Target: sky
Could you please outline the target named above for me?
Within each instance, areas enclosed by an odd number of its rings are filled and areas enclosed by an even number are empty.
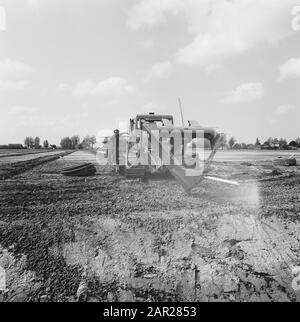
[[[39,136],[53,144],[59,144],[61,137],[77,134],[81,137],[116,128],[137,114],[152,112],[173,114],[176,123],[180,125],[179,96],[182,101],[185,120],[196,120],[202,125],[215,127],[219,131],[235,138],[240,142],[254,143],[257,136],[263,141],[271,136],[291,140],[300,137],[300,0],[294,0],[0,0],[0,144],[13,143],[23,143],[25,136]]]

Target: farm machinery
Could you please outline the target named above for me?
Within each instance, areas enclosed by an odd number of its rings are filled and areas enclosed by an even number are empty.
[[[97,153],[97,158],[103,163],[112,165],[116,171],[129,179],[142,179],[149,178],[149,175],[155,173],[164,173],[169,172],[183,187],[187,191],[192,190],[206,176],[210,165],[222,141],[223,134],[217,133],[215,129],[201,126],[195,121],[189,121],[187,126],[174,126],[173,115],[161,115],[150,113],[148,114],[138,114],[135,118],[130,119],[128,131],[122,132],[118,129],[114,131],[114,135],[104,138],[102,146]],[[205,140],[210,143],[211,151],[205,161],[204,152],[204,144]]]

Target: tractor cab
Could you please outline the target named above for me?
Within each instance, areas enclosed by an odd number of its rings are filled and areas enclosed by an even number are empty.
[[[173,127],[174,125],[173,120],[173,116],[171,115],[155,115],[154,113],[150,113],[148,114],[141,114],[137,115],[135,119],[130,119],[130,131],[132,132],[135,130],[140,130],[144,131],[150,128],[154,130],[158,128],[159,127]]]

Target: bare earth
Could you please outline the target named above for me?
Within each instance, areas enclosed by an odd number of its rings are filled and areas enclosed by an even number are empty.
[[[174,180],[151,180],[146,183],[135,180],[127,180],[98,165],[93,155],[82,150],[61,158],[36,166],[32,169],[0,181],[0,265],[6,269],[7,290],[0,295],[1,301],[174,301],[300,301],[300,293],[292,289],[292,268],[300,265],[299,241],[300,237],[300,167],[273,167],[270,160],[279,154],[267,152],[250,152],[218,153],[210,174],[240,181],[240,186],[233,186],[205,180],[188,196]],[[61,177],[60,171],[64,166],[77,164],[83,161],[94,162],[97,168],[97,175],[86,178]]]

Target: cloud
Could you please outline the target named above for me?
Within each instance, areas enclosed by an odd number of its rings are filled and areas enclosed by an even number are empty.
[[[294,33],[290,27],[291,13],[291,8],[297,4],[298,0],[245,0],[235,1],[221,0],[217,1],[213,0],[163,0],[159,1],[147,0],[141,0],[138,4],[134,5],[129,12],[127,24],[131,29],[136,30],[143,28],[151,28],[161,25],[167,21],[168,15],[174,15],[181,14],[186,16],[188,27],[188,32],[193,35],[193,40],[176,53],[175,58],[178,63],[193,66],[205,67],[212,64],[221,64],[230,57],[243,54],[254,49],[258,46],[266,44],[273,45]]]
[[[214,73],[218,71],[222,68],[222,66],[217,64],[210,64],[212,65],[208,65],[205,69],[205,71],[207,74],[211,74]]]
[[[210,65],[214,62],[217,62],[219,64],[227,57],[244,53],[249,48],[246,42],[238,39],[232,39],[236,37],[234,35],[218,36],[206,34],[196,37],[193,42],[184,48],[179,50],[176,55],[176,62],[190,66],[206,66]]]
[[[279,66],[280,80],[300,78],[300,58],[291,58],[281,65]]]
[[[165,62],[160,62],[155,64],[147,71],[146,72],[145,80],[148,81],[152,79],[159,78],[167,78],[173,71],[174,73],[174,68],[172,64],[168,61],[163,61]]]
[[[70,90],[71,90],[71,86],[69,84],[65,83],[60,83],[56,88],[56,92],[66,92]]]
[[[0,76],[1,78],[8,77],[19,77],[25,74],[26,73],[33,71],[32,67],[22,62],[15,60],[10,59],[0,60]]]
[[[73,92],[74,96],[98,96],[115,95],[119,95],[130,94],[135,92],[135,87],[129,83],[126,79],[119,77],[111,77],[103,81],[97,83],[91,80],[87,80],[79,83],[74,87]]]
[[[25,80],[0,80],[0,91],[15,90],[21,90],[25,89],[25,88],[29,83],[29,81]]]
[[[36,108],[25,106],[20,105],[16,105],[16,106],[11,107],[8,112],[11,115],[22,115],[26,114],[26,115],[30,114],[34,114],[36,112]]]
[[[149,0],[143,0],[138,3],[131,8],[128,12],[128,18],[127,23],[130,28],[134,30],[137,30],[143,27],[147,27],[150,28],[160,24],[166,22],[165,14],[170,13],[176,14],[180,12],[183,8],[183,2],[180,0],[161,0],[157,1]]]
[[[282,115],[286,114],[291,111],[295,109],[295,106],[290,104],[286,104],[278,106],[275,112],[278,115]]]
[[[152,39],[144,39],[146,40],[142,40],[140,43],[140,47],[143,49],[147,50],[152,49],[156,47],[156,42]]]
[[[260,100],[264,98],[265,92],[263,85],[260,83],[245,83],[247,84],[242,84],[238,86],[235,90],[226,92],[224,97],[221,101],[222,103],[227,104],[238,104],[240,103],[256,101]]]

